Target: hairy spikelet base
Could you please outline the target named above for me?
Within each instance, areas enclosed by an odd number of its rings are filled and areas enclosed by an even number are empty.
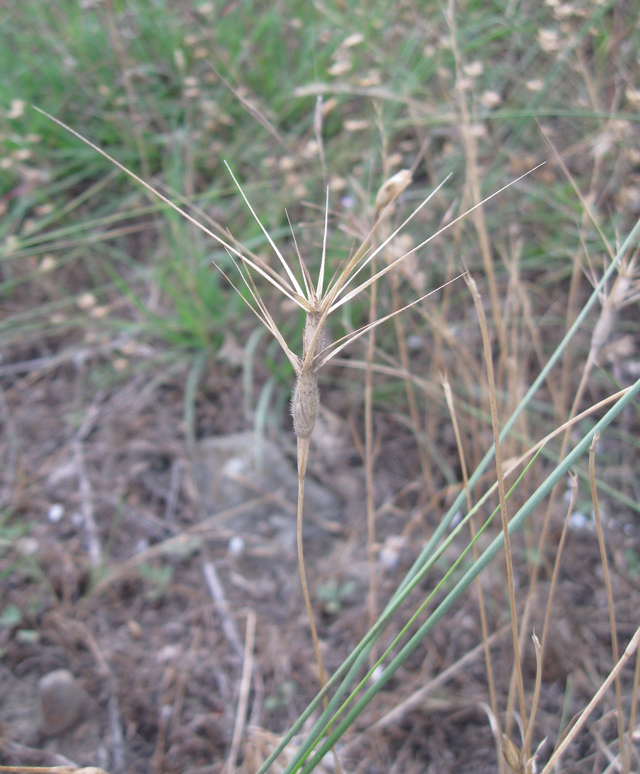
[[[317,380],[317,370],[313,365],[313,358],[321,353],[324,345],[324,322],[325,316],[319,312],[309,312],[306,318],[303,336],[303,355],[292,400],[292,411],[294,430],[297,437],[303,439],[309,439],[314,429],[319,410],[320,401]]]

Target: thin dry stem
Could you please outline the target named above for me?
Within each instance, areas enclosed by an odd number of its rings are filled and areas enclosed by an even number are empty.
[[[595,470],[595,455],[600,434],[596,433],[590,446],[589,461],[589,478],[600,553],[608,605],[613,661],[618,662],[618,644],[611,579],[604,541],[604,535],[597,494]],[[624,719],[620,679],[616,676],[615,683],[615,688],[617,708],[617,720],[620,751],[624,750]]]
[[[377,588],[375,566],[375,539],[376,535],[375,522],[374,488],[373,413],[373,373],[372,369],[375,346],[375,328],[370,329],[365,356],[365,403],[364,407],[365,435],[364,459],[365,469],[367,520],[368,562],[369,568],[369,594],[368,598],[369,628],[373,627],[377,618]],[[371,292],[369,314],[370,323],[375,322],[376,315],[377,293],[377,284],[373,284]],[[377,648],[373,646],[369,655],[369,667],[373,668],[377,660]],[[371,274],[375,275],[375,262],[371,261]]]
[[[540,657],[543,663],[544,659],[547,638],[549,634],[550,626],[551,614],[555,589],[557,585],[557,579],[571,515],[573,512],[578,486],[578,480],[577,476],[573,472],[570,499],[559,542],[554,564],[550,585],[549,595],[548,595],[542,634],[541,650]]]
[[[496,470],[502,526],[504,536],[505,556],[509,594],[515,668],[517,677],[518,691],[521,718],[526,732],[527,726],[520,652],[514,582],[508,521],[500,445],[496,395],[490,341],[485,317],[480,295],[474,280],[470,275],[466,275],[465,280],[470,289],[479,320],[483,343],[483,349],[487,374],[495,452]],[[523,754],[529,757],[528,750],[523,750]]]
[[[300,575],[304,599],[312,636],[319,673],[319,679],[322,689],[326,681],[319,644],[308,587],[304,558],[302,534],[305,477],[309,447],[309,439],[298,437],[297,447],[298,451],[298,496],[297,519],[297,544]]]
[[[364,408],[365,434],[364,463],[365,467],[369,585],[368,605],[369,621],[369,628],[373,628],[377,618],[377,582],[375,562],[376,518],[374,499],[374,456],[373,409],[373,373],[372,369],[375,349],[375,332],[377,312],[377,283],[373,283],[371,289],[369,312],[369,334],[365,357],[365,404]],[[389,213],[391,207],[411,181],[411,173],[407,170],[401,170],[385,182],[378,191],[375,202],[375,215],[379,217],[379,223]],[[377,649],[375,643],[369,654],[369,665],[372,670],[377,660]],[[376,276],[375,257],[378,250],[374,249],[370,264],[372,277]],[[383,147],[386,147],[386,139],[383,132]],[[383,152],[383,159],[386,159],[386,152]]]
[[[501,734],[497,698],[489,642],[488,629],[481,578],[477,576],[476,583],[481,628],[491,708],[494,718],[496,747],[500,773],[504,772],[504,759],[501,753]],[[455,410],[452,391],[448,381],[444,375],[442,381],[446,401],[452,421],[461,468],[468,509],[471,514],[469,524],[474,562],[478,561],[478,548],[476,542],[476,533],[475,518],[472,512],[472,499],[469,487],[465,453]]]
[[[582,206],[584,215],[586,215],[598,232],[603,244],[607,250],[611,260],[615,258],[615,253],[609,243],[596,218],[589,201],[595,189],[595,169],[593,174],[590,193],[585,197],[581,191],[550,138],[546,130],[538,123],[539,128],[547,145],[553,153],[554,157],[579,200]]]
[[[594,331],[599,333],[593,338],[587,360],[566,423],[559,456],[561,460],[565,455],[569,439],[569,430],[585,389],[588,377],[594,364],[600,348],[598,343],[612,315],[604,312],[604,307],[619,294],[612,292],[603,304],[603,311]],[[529,585],[529,593],[522,620],[522,636],[525,636],[532,608],[532,604],[547,538],[553,508],[558,491],[556,486],[550,496],[546,507]],[[561,387],[559,400],[554,401],[556,413],[560,419],[564,413],[564,408],[568,399],[568,392],[571,382],[570,378],[572,350],[568,347],[563,358],[561,375],[559,381]],[[588,204],[587,198],[582,195],[553,145],[545,138],[574,190],[583,204],[585,214],[597,229],[611,258],[613,258],[613,252]],[[575,309],[582,269],[581,261],[575,259],[567,305],[567,316],[566,329],[569,329],[575,317]],[[544,635],[542,657],[544,659]],[[508,715],[507,724],[512,720]]]
[[[629,731],[626,748],[623,759],[623,770],[624,774],[630,773],[631,759],[634,748],[634,735],[636,715],[636,711],[638,699],[640,683],[640,649],[636,654],[636,661],[631,699],[631,707],[629,721]]]
[[[530,300],[526,287],[522,281],[516,282],[516,291],[519,298],[522,316],[524,324],[528,332],[533,350],[536,355],[540,369],[544,367],[546,360],[541,340],[539,327],[535,322]],[[545,383],[551,397],[551,402],[557,413],[560,405],[559,390],[554,379],[548,374]],[[561,384],[565,383],[560,381]]]
[[[209,62],[209,65],[216,75],[233,94],[245,110],[278,141],[284,149],[288,146],[279,132],[266,116],[265,113],[258,108],[254,101],[248,99],[243,92],[247,90],[244,84],[242,89],[237,88],[216,68]]]
[[[523,745],[523,753],[530,749],[536,713],[538,707],[542,675],[541,645],[534,631],[532,635],[534,646],[536,661],[536,674],[534,692],[531,707],[531,713]]]
[[[451,33],[451,41],[455,64],[456,72],[464,149],[465,153],[467,176],[467,182],[471,201],[479,202],[481,198],[476,134],[474,133],[468,107],[466,94],[462,86],[464,82],[461,70],[462,61],[457,42],[457,31],[455,17],[455,0],[450,0],[446,17]],[[492,313],[501,349],[501,358],[506,357],[507,351],[501,311],[487,227],[482,207],[478,207],[473,214],[473,222],[479,239],[482,258],[490,294]]]
[[[634,269],[634,259],[625,263],[620,271],[609,294],[603,299],[600,315],[594,328],[588,356],[582,372],[581,377],[569,414],[569,423],[575,415],[582,399],[589,377],[604,343],[608,337],[617,311],[626,303]],[[553,508],[559,489],[556,484],[550,495],[545,513],[529,584],[529,592],[523,616],[522,632],[526,631],[531,613],[533,596],[536,586],[549,530]],[[564,458],[570,440],[568,423],[567,423],[558,457],[559,461]],[[567,378],[568,370],[563,365],[563,378]],[[509,717],[507,723],[511,722]]]
[[[306,610],[313,642],[318,670],[318,676],[321,689],[325,686],[326,680],[320,648],[307,581],[303,545],[303,522],[304,488],[310,439],[298,436],[297,443],[298,469],[298,492],[297,515],[297,541],[298,561],[301,583]],[[341,774],[341,768],[336,750],[332,747],[337,774]],[[325,709],[328,705],[328,699],[326,695],[323,702]]]

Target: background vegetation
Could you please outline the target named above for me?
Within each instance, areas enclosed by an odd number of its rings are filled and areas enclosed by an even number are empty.
[[[498,729],[531,754],[546,737],[539,759],[546,762],[572,719],[596,693],[638,627],[640,555],[637,403],[629,402],[600,440],[593,473],[603,518],[596,519],[587,455],[571,462],[578,484],[574,492],[561,461],[609,410],[598,402],[638,381],[637,223],[640,212],[640,6],[629,2],[368,2],[38,2],[2,4],[0,66],[0,402],[2,421],[0,488],[2,693],[0,763],[56,763],[56,754],[116,771],[221,771],[227,761],[255,772],[318,690],[295,568],[272,523],[248,530],[226,522],[211,525],[194,470],[202,438],[251,429],[291,453],[290,365],[213,263],[238,278],[228,254],[75,137],[30,107],[37,105],[85,136],[219,233],[226,231],[276,269],[273,253],[224,166],[227,160],[260,219],[288,258],[296,258],[287,215],[314,277],[320,261],[326,187],[330,190],[328,253],[332,274],[373,225],[375,192],[397,170],[414,167],[414,177],[387,225],[400,224],[448,173],[451,180],[386,249],[379,266],[417,245],[476,203],[544,160],[547,164],[410,257],[379,283],[374,314],[383,316],[468,269],[477,282],[491,342],[495,379],[488,381],[477,307],[462,279],[377,330],[373,356],[358,342],[322,373],[323,421],[312,475],[340,497],[345,507],[309,535],[308,562],[329,672],[335,671],[375,621],[459,495],[447,526],[465,515],[464,480],[492,446],[491,395],[501,429],[514,411],[521,411],[501,447],[506,467],[558,428],[509,498],[509,516],[527,505],[527,522],[512,542],[514,578],[509,580],[502,553],[483,572],[485,635],[477,588],[462,595],[353,723],[338,750],[345,771],[492,771],[505,766]],[[640,764],[632,747],[638,679],[630,665],[616,691],[610,688],[561,761],[565,771],[633,770]],[[15,705],[28,706],[37,677],[60,666],[75,672],[96,711],[83,739],[31,734]],[[426,598],[435,607],[474,563],[463,534],[432,559],[376,646],[379,656]],[[239,630],[256,613],[250,728],[233,736],[243,673],[201,570],[217,566]],[[538,707],[529,741],[522,742],[508,625],[510,584],[519,620],[526,710]],[[262,298],[293,349],[301,339],[302,317],[261,281]],[[329,326],[333,340],[368,322],[372,300],[364,296],[345,305]],[[468,490],[480,525],[499,504],[491,466]],[[556,470],[563,487],[533,507],[530,497]],[[493,686],[489,690],[482,641],[491,640]],[[534,628],[547,650],[541,667],[529,638]],[[617,254],[619,261],[589,307],[588,299]],[[364,407],[365,373],[372,379],[372,415]],[[501,529],[492,523],[476,546],[486,548]],[[585,315],[564,351],[557,347],[583,311]],[[229,538],[246,541],[241,566]],[[425,684],[431,690],[399,710]]]

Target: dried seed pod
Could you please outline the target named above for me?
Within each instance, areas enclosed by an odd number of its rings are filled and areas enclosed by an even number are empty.
[[[313,431],[319,410],[319,391],[317,383],[317,373],[310,369],[301,373],[298,377],[292,401],[292,411],[294,430],[297,437],[304,439],[309,439]]]
[[[397,198],[408,186],[411,182],[412,178],[411,172],[405,169],[398,172],[388,179],[380,188],[376,196],[375,203],[375,212],[376,216],[389,204]]]
[[[313,366],[313,357],[319,355],[324,345],[324,328],[323,316],[319,313],[307,313],[303,335],[303,355],[292,402],[292,411],[295,435],[303,439],[309,439],[313,431],[319,410],[319,392],[317,382],[317,372]]]

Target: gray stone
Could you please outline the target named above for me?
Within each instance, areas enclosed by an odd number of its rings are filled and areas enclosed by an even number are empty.
[[[199,441],[197,448],[197,458],[193,464],[193,474],[207,516],[227,511],[270,492],[278,496],[253,506],[249,510],[222,520],[224,525],[237,531],[252,530],[258,522],[267,522],[275,516],[291,518],[294,527],[298,487],[296,463],[285,455],[277,444],[267,439],[258,439],[252,431],[208,438]],[[335,494],[312,479],[308,472],[305,484],[304,518],[306,523],[313,523],[314,516],[331,520],[339,518],[340,504]]]
[[[70,671],[63,669],[58,669],[47,674],[38,681],[38,692],[40,700],[41,719],[40,726],[42,733],[48,736],[58,734],[71,728],[77,723],[84,714],[87,707],[88,697],[82,686]]]

